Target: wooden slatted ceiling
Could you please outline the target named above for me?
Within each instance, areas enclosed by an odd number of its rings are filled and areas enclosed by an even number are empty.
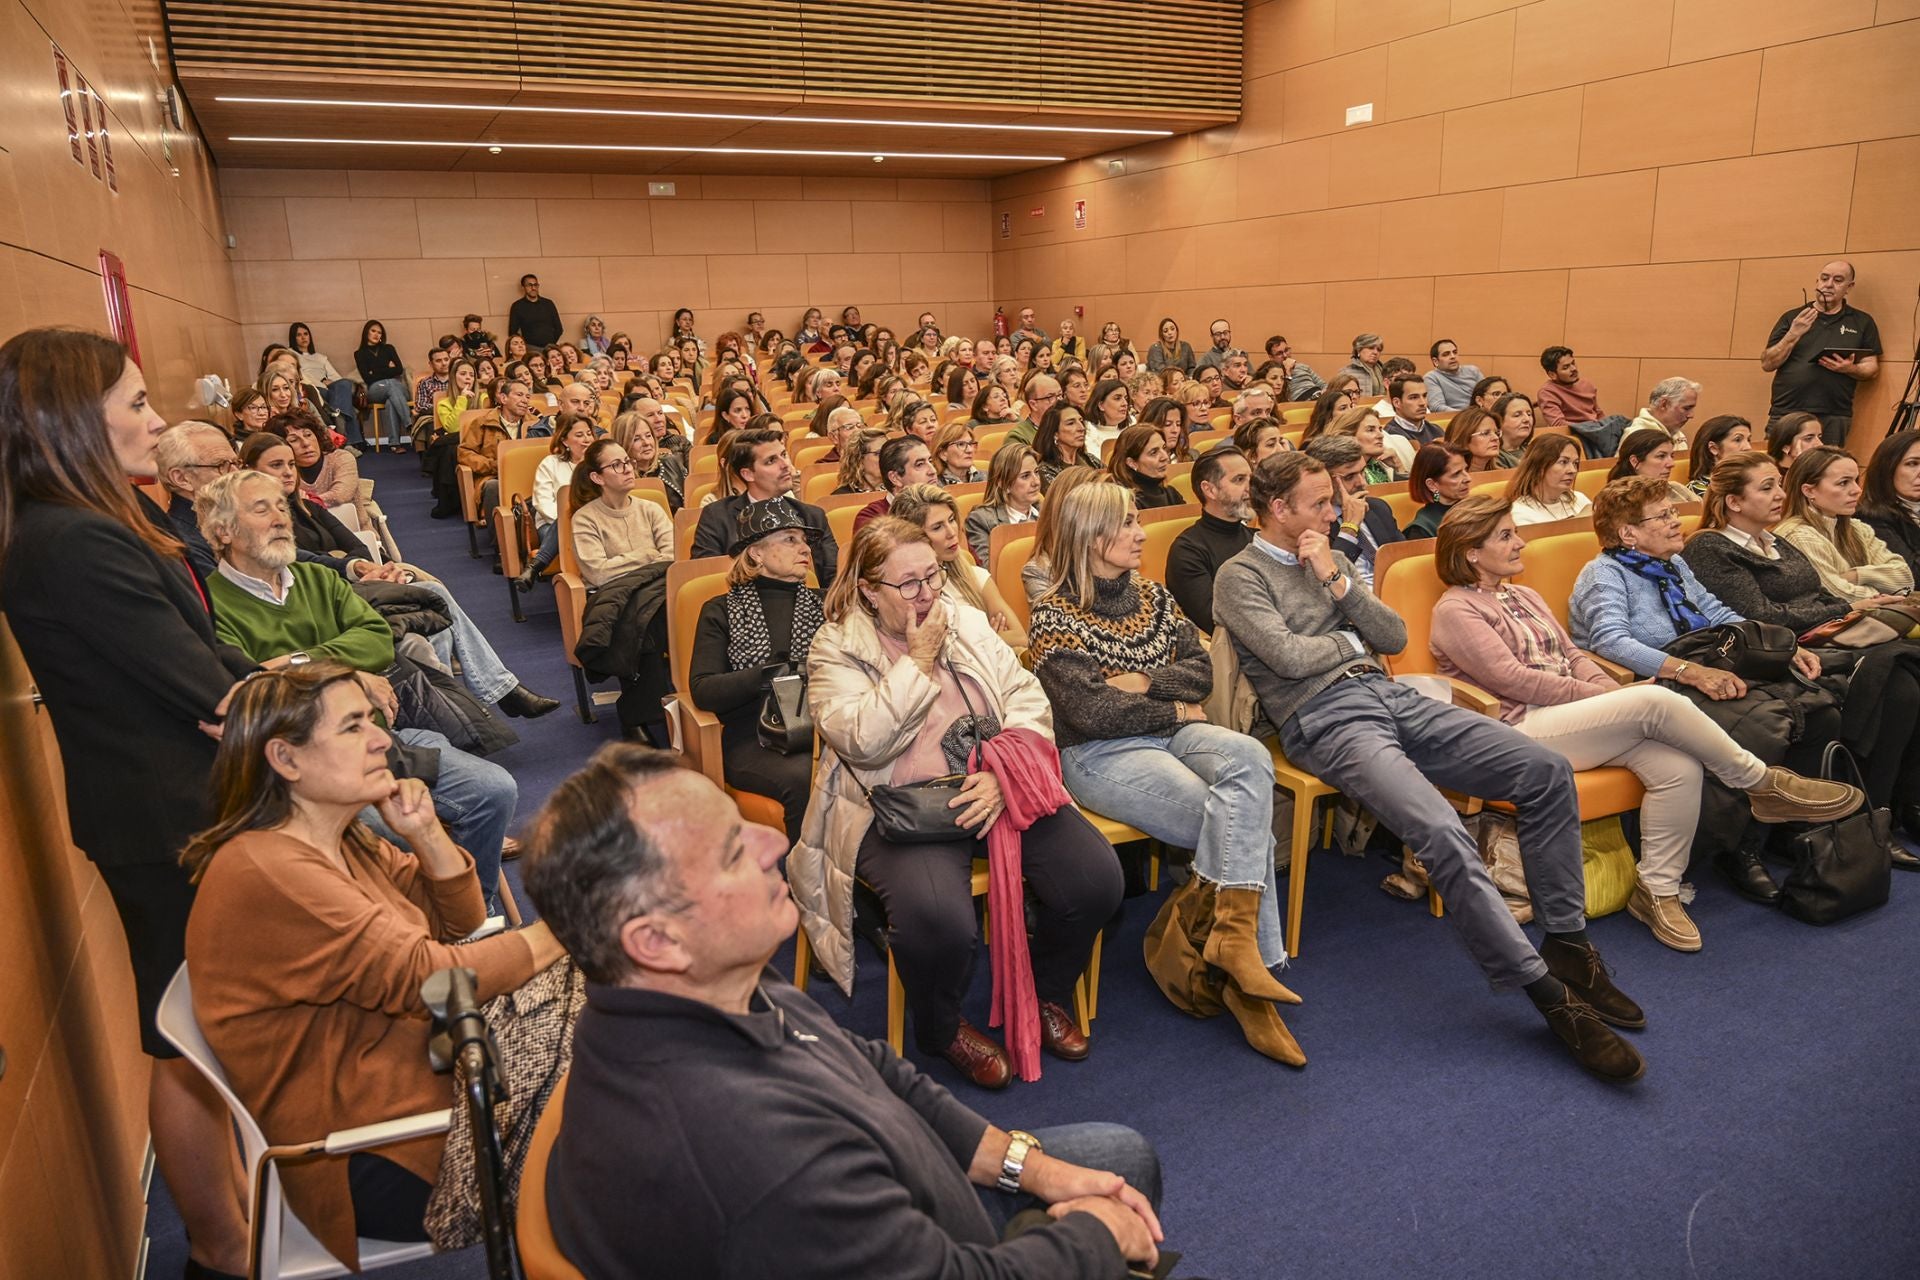
[[[711,101],[891,102],[898,107],[965,104],[1083,113],[1150,128],[1157,115],[1187,128],[1234,119],[1239,110],[1243,5],[1235,0],[977,0],[948,5],[910,0],[840,0],[839,4],[780,0],[569,0],[409,0],[405,3],[293,0],[267,7],[252,0],[164,0],[180,79],[189,87],[230,76],[277,76],[289,92],[348,81],[363,87],[387,81],[487,84],[514,91],[578,87],[708,96]]]

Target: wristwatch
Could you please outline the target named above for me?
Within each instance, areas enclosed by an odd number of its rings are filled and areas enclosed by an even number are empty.
[[[288,668],[296,668],[308,665],[312,660],[311,655],[304,651],[296,651],[288,655],[287,664]]]
[[[1327,577],[1321,581],[1322,588],[1330,588],[1336,584],[1344,574],[1336,566],[1333,572]]]
[[[999,1190],[1010,1193],[1019,1193],[1026,1160],[1029,1152],[1042,1150],[1042,1145],[1038,1139],[1026,1131],[1014,1130],[1010,1132],[1010,1140],[996,1184]]]

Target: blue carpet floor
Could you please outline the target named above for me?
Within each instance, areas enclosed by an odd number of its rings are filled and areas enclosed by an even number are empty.
[[[1573,1277],[1705,1280],[1920,1276],[1920,1008],[1911,979],[1920,942],[1920,876],[1898,876],[1887,908],[1820,930],[1742,901],[1703,867],[1693,912],[1707,946],[1691,957],[1666,950],[1624,912],[1595,922],[1591,931],[1623,986],[1648,1009],[1650,1028],[1633,1036],[1650,1063],[1639,1085],[1609,1089],[1574,1068],[1522,995],[1491,996],[1448,924],[1377,889],[1386,865],[1323,853],[1313,858],[1301,956],[1285,976],[1307,1003],[1285,1014],[1312,1062],[1295,1072],[1252,1053],[1227,1017],[1201,1024],[1174,1010],[1148,979],[1139,948],[1158,897],[1133,899],[1107,947],[1092,1057],[1080,1065],[1047,1061],[1042,1081],[987,1095],[962,1084],[944,1063],[920,1064],[999,1125],[1030,1127],[1093,1118],[1128,1122],[1155,1141],[1165,1165],[1168,1246],[1185,1252],[1181,1274],[1220,1277]],[[412,458],[363,458],[406,555],[444,577],[524,682],[569,706],[520,730],[522,742],[495,758],[518,776],[522,818],[596,746],[618,734],[610,706],[591,727],[576,718],[550,591],[529,596],[527,623],[511,622],[503,580],[468,555],[458,522],[434,522]],[[884,1035],[885,964],[862,944],[854,999],[816,984],[811,991],[843,1023],[868,1036]],[[155,1188],[153,1277],[178,1276],[185,1244],[163,1189]],[[484,1257],[472,1251],[385,1273],[403,1280],[485,1276]],[[976,967],[972,1018],[985,1025],[988,971]]]

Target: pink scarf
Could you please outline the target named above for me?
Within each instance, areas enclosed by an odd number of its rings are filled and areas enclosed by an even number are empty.
[[[1015,728],[997,734],[980,747],[982,770],[993,775],[1000,789],[1004,808],[987,833],[990,878],[989,894],[992,995],[990,1027],[1007,1023],[1006,1041],[1012,1063],[1023,1081],[1035,1081],[1041,1076],[1038,1002],[1031,968],[1025,922],[1021,835],[1036,821],[1074,803],[1061,782],[1059,756],[1053,743],[1032,730]]]

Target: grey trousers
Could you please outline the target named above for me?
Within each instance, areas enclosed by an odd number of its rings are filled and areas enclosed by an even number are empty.
[[[1584,876],[1573,770],[1567,759],[1493,718],[1438,702],[1381,675],[1340,681],[1310,699],[1281,729],[1281,744],[1291,762],[1314,773],[1370,809],[1419,855],[1461,938],[1496,990],[1522,985],[1546,974],[1546,964],[1505,907],[1457,813],[1435,788],[1442,787],[1486,799],[1512,801],[1518,808],[1518,837],[1536,918],[1548,932],[1573,932],[1585,926]]]

